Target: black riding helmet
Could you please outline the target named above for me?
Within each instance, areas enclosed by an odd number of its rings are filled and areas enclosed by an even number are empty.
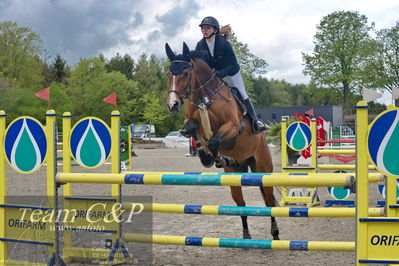
[[[198,26],[202,27],[204,25],[209,25],[214,27],[217,31],[218,33],[220,28],[220,27],[219,23],[217,19],[211,16],[207,16],[209,17],[206,17],[202,20],[200,25]]]

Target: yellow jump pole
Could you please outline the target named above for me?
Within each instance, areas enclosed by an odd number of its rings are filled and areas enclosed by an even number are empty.
[[[308,251],[336,251],[353,252],[355,249],[355,242],[340,242],[318,241],[294,241],[272,240],[241,239],[216,238],[204,237],[175,236],[169,235],[151,235],[141,234],[125,233],[123,239],[128,242],[136,242],[147,243],[180,245],[197,246],[217,247],[234,248],[245,248],[277,250]]]
[[[276,186],[299,187],[325,187],[329,186],[340,187],[351,187],[355,179],[352,175],[345,173],[310,173],[306,174],[286,173],[242,174],[212,174],[208,175],[188,174],[171,174],[163,172],[152,172],[148,173],[138,172],[131,172],[131,174],[110,174],[88,173],[59,173],[56,178],[57,182],[64,183],[85,183],[108,184],[128,184],[161,185],[191,185],[214,186]]]
[[[302,217],[311,218],[326,218],[330,217],[345,218],[355,218],[355,208],[344,208],[340,207],[324,208],[283,207],[252,207],[230,206],[204,205],[173,204],[157,203],[146,203],[124,202],[120,208],[128,212],[140,213],[143,212],[164,213],[185,214],[212,215],[246,216],[282,217],[304,218]],[[369,208],[369,215],[372,217],[380,217],[384,215],[384,208]]]
[[[353,155],[355,154],[355,150],[354,149],[342,150],[344,149],[338,150],[340,149],[335,150],[327,149],[320,149],[319,148],[318,153],[322,155],[326,154],[337,155]]]
[[[320,164],[319,166],[318,164],[318,169],[323,170],[354,170],[356,169],[356,165],[340,164]],[[368,165],[368,169],[370,170],[374,170],[376,169],[375,166],[371,165]]]

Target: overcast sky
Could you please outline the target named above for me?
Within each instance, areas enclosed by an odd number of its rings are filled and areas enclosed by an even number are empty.
[[[250,52],[266,60],[269,65],[266,77],[287,81],[291,83],[307,83],[310,79],[302,74],[303,70],[301,52],[310,53],[313,49],[313,38],[317,25],[323,17],[335,11],[356,11],[368,17],[369,23],[374,22],[376,29],[393,27],[399,15],[399,0],[331,0],[327,1],[315,0],[247,0],[242,1],[220,0],[185,0],[181,1],[169,0],[0,0],[0,21],[10,20],[16,22],[21,26],[28,26],[42,38],[49,55],[61,54],[72,66],[82,58],[88,58],[102,53],[108,58],[115,56],[117,52],[123,55],[127,53],[135,59],[143,53],[154,54],[158,57],[165,57],[164,45],[167,41],[175,51],[181,51],[183,40],[187,43],[191,49],[195,48],[196,42],[202,37],[198,25],[203,17],[211,15],[216,17],[222,25],[230,23],[239,41],[248,44]]]

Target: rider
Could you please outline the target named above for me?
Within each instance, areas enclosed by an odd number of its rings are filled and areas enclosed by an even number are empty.
[[[207,60],[208,65],[215,70],[215,75],[220,78],[226,77],[229,87],[236,87],[239,91],[244,101],[247,111],[248,116],[252,125],[253,131],[256,135],[257,134],[267,129],[264,122],[257,118],[252,104],[247,94],[236,57],[232,47],[228,40],[224,37],[218,34],[220,29],[219,23],[216,18],[209,16],[203,19],[200,25],[203,36],[203,38],[198,42],[195,50],[199,51],[204,50],[208,53],[210,60]]]

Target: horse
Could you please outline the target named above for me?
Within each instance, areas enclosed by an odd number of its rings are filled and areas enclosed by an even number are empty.
[[[245,117],[245,107],[241,106],[229,87],[223,80],[216,77],[214,72],[202,58],[201,52],[190,51],[186,43],[183,43],[183,54],[176,55],[166,42],[165,47],[166,53],[171,63],[167,73],[169,84],[167,100],[167,106],[170,112],[179,112],[183,103],[185,103],[185,116],[183,129],[195,140],[197,147],[197,153],[204,167],[212,167],[215,163],[216,167],[223,167],[225,172],[248,172],[248,166],[254,172],[272,173],[273,169],[271,154],[267,145],[264,133],[253,134],[251,125]],[[275,207],[276,203],[273,193],[273,187],[260,187],[262,197],[266,205],[270,207]],[[246,206],[243,195],[241,186],[230,186],[231,195],[237,206]],[[271,234],[274,240],[279,240],[279,231],[275,217],[271,217]],[[251,239],[246,216],[241,216],[244,239]]]

